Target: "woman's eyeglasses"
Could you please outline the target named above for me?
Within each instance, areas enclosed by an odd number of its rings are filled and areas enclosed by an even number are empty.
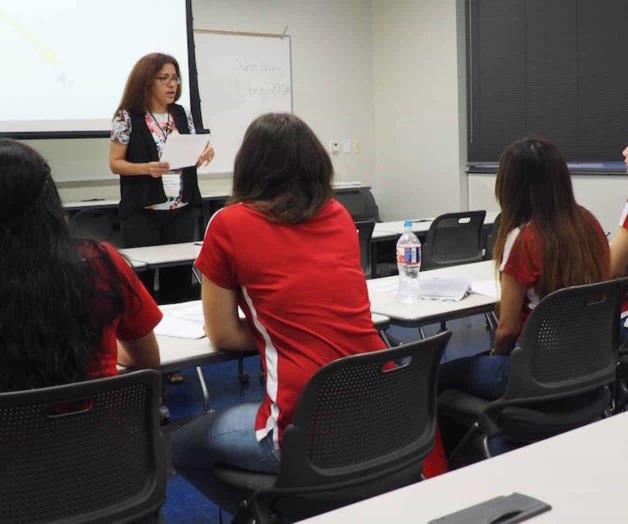
[[[181,83],[181,79],[177,76],[161,76],[159,77],[155,77],[155,80],[159,81],[162,85],[167,85],[172,82],[176,84],[176,85],[180,85]]]

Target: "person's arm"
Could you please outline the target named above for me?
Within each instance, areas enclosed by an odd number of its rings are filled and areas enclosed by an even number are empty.
[[[202,280],[202,300],[206,333],[210,342],[214,347],[225,350],[238,351],[253,351],[257,349],[252,335],[245,320],[240,320],[238,314],[237,295],[235,290],[226,289],[219,286],[203,275]]]
[[[512,277],[505,273],[501,273],[501,288],[500,311],[499,321],[495,336],[494,354],[508,354],[514,346],[521,330],[521,312],[523,305],[526,291],[525,287]]]
[[[157,369],[160,365],[160,357],[158,344],[154,333],[152,330],[146,335],[138,339],[125,341],[118,340],[118,363],[126,367],[139,368],[150,368]]]
[[[628,230],[620,225],[613,239],[610,249],[611,278],[615,278],[622,277],[628,275]]]
[[[169,164],[166,162],[154,162],[136,163],[125,160],[128,145],[112,140],[110,144],[109,163],[112,173],[119,175],[129,176],[138,175],[149,175],[156,178],[161,176],[169,171]]]

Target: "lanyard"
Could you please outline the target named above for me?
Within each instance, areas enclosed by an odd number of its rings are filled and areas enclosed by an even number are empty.
[[[165,143],[170,132],[170,120],[171,116],[169,112],[168,113],[168,119],[165,126],[165,129],[162,127],[152,112],[148,111],[157,126],[161,132]]]

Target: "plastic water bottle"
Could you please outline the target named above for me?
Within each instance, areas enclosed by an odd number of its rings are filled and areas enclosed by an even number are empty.
[[[397,265],[399,274],[398,285],[398,297],[405,302],[412,302],[418,299],[419,283],[419,273],[421,262],[421,244],[419,240],[412,230],[412,222],[407,219],[404,223],[404,232],[399,239],[396,246],[396,251]]]

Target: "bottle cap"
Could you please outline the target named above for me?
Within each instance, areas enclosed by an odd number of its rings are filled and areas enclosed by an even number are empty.
[[[403,226],[405,228],[411,228],[412,226],[412,221],[410,220],[405,220]]]

